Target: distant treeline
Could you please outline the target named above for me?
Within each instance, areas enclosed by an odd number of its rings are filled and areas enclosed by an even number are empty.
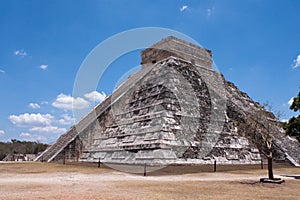
[[[48,145],[43,143],[27,141],[21,141],[14,139],[12,139],[11,142],[0,142],[0,160],[1,160],[7,156],[9,154],[36,154],[43,151],[47,148]]]

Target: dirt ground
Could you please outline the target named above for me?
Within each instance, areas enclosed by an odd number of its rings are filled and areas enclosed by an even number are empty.
[[[274,168],[275,176],[285,179],[285,183],[280,185],[274,184],[263,184],[259,182],[259,178],[264,177],[267,173],[266,169],[253,168],[236,170],[223,168],[218,172],[209,172],[198,167],[184,167],[172,166],[158,172],[148,174],[145,178],[142,174],[130,174],[121,172],[105,167],[97,168],[97,165],[92,165],[70,164],[64,165],[56,163],[0,163],[0,199],[10,200],[15,199],[22,199],[26,200],[39,199],[62,199],[66,200],[87,199],[143,199],[212,199],[216,200],[221,199],[285,199],[300,199],[300,168],[276,166]]]

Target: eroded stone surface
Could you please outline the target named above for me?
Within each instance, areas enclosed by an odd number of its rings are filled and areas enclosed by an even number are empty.
[[[95,108],[94,112],[88,115],[61,137],[38,158],[49,161],[62,159],[64,157],[68,159],[97,162],[100,158],[101,162],[115,163],[140,164],[144,163],[155,164],[163,164],[176,163],[180,164],[211,163],[216,159],[218,163],[229,164],[256,164],[261,162],[261,157],[258,150],[238,127],[246,120],[248,115],[263,108],[257,103],[253,101],[247,94],[240,91],[233,83],[226,81],[224,77],[211,69],[211,52],[207,50],[171,37],[156,44],[142,52],[142,70],[130,76],[128,80],[120,86],[103,102]],[[275,131],[272,136],[274,140],[275,148],[274,154],[276,159],[287,160],[296,165],[300,163],[300,146],[298,142],[286,137],[283,130],[278,124],[273,114],[266,112],[266,120],[274,121],[273,125]]]

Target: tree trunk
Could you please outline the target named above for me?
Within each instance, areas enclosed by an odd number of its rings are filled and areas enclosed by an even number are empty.
[[[269,157],[267,157],[268,163],[268,177],[270,180],[274,180],[273,169],[272,160],[273,162],[273,157],[271,156]]]

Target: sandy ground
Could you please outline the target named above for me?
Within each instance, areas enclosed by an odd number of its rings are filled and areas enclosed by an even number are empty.
[[[80,166],[72,166],[57,164],[35,163],[0,163],[0,199],[22,199],[26,200],[33,199],[136,199],[300,199],[300,168],[279,168],[274,170],[277,177],[283,178],[286,182],[280,185],[268,184],[263,184],[258,182],[259,178],[264,177],[266,170],[253,169],[249,170],[209,173],[205,172],[180,174],[144,176],[125,173],[105,168],[97,168],[93,166],[84,167]]]

